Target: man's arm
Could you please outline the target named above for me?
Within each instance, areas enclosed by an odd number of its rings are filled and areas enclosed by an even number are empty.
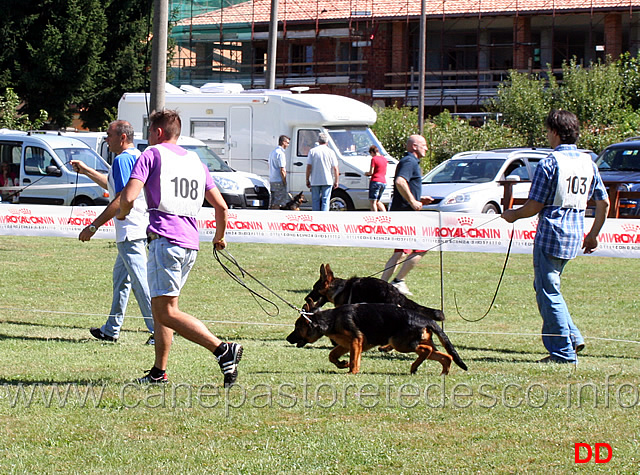
[[[116,217],[120,220],[124,220],[133,207],[134,202],[144,187],[144,183],[140,180],[135,178],[131,178],[126,185],[120,194],[120,204],[119,211]]]
[[[306,171],[306,184],[309,189],[311,187],[310,182],[310,175],[312,170],[312,166],[309,164],[307,164]]]
[[[205,198],[215,210],[216,230],[213,242],[214,249],[220,250],[226,248],[226,243],[224,239],[228,218],[228,207],[217,187],[213,187],[205,192]]]
[[[409,184],[405,178],[399,176],[395,178],[395,187],[396,189],[415,211],[420,211],[423,205],[421,201],[416,200],[410,190]]]
[[[286,174],[287,176],[286,169],[283,167],[280,168],[280,173],[282,181],[282,182],[286,189]]]
[[[595,218],[592,226],[588,234],[585,236],[582,248],[584,249],[584,253],[587,254],[594,252],[598,245],[598,241],[597,239],[600,231],[605,221],[608,214],[610,204],[608,198],[596,201]]]
[[[91,224],[97,228],[100,227],[116,216],[118,214],[120,207],[120,193],[118,193],[115,198],[111,201],[103,211]],[[82,242],[88,241],[92,238],[95,233],[90,230],[90,226],[88,226],[83,229],[79,235],[79,240],[84,241]]]
[[[507,221],[507,222],[512,223],[519,219],[533,216],[539,213],[543,209],[545,205],[542,203],[528,199],[522,207],[516,209],[512,209],[506,210],[502,213],[501,217]]]
[[[338,188],[339,184],[339,170],[337,166],[333,166],[332,171],[334,176],[334,180],[333,187],[334,189]]]
[[[108,189],[107,176],[101,173],[90,167],[83,162],[79,160],[72,160],[69,162],[75,172],[85,175],[97,184],[104,189]]]

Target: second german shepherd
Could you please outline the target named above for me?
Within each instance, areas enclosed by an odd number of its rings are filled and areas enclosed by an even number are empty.
[[[287,337],[287,341],[300,347],[318,340],[323,336],[327,336],[338,345],[329,353],[329,360],[339,368],[349,368],[349,373],[355,374],[359,372],[362,352],[379,345],[388,345],[402,353],[416,352],[418,357],[411,366],[410,373],[414,374],[425,359],[438,360],[442,366],[442,374],[448,374],[452,361],[466,371],[467,367],[458,354],[445,333],[434,320],[425,317],[421,314],[393,304],[347,304],[328,310],[316,310],[309,316],[300,316],[296,321],[294,331]],[[432,339],[434,333],[441,342],[448,354],[437,351]],[[339,358],[348,352],[350,352],[349,363]]]
[[[312,290],[305,298],[305,302],[312,301],[312,309],[322,307],[327,301],[332,303],[337,307],[347,304],[364,303],[383,303],[394,304],[403,308],[414,311],[431,320],[444,321],[445,317],[443,311],[423,306],[411,300],[401,293],[392,285],[384,280],[372,277],[353,277],[346,279],[335,277],[329,264],[322,264],[320,268],[320,277],[314,285]]]
[[[285,204],[280,206],[280,210],[287,210],[300,211],[300,205],[308,202],[304,195],[302,191],[294,196],[289,193],[290,200]]]

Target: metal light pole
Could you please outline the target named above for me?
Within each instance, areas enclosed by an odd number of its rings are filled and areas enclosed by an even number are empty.
[[[424,127],[424,106],[425,84],[425,77],[426,67],[425,63],[426,49],[426,8],[425,4],[426,0],[421,0],[421,8],[420,27],[419,34],[420,38],[419,47],[419,81],[418,92],[419,96],[418,105],[418,124],[419,134],[422,135]]]
[[[168,0],[154,0],[153,34],[152,49],[151,78],[149,114],[164,109],[165,105],[165,93],[166,75],[167,53],[168,19]]]
[[[268,50],[266,78],[266,89],[275,89],[276,67],[277,36],[278,32],[278,4],[279,0],[271,0],[271,11],[268,42]]]

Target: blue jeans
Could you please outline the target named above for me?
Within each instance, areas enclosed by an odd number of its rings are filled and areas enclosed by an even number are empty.
[[[574,362],[577,358],[575,350],[576,346],[585,343],[580,332],[573,322],[563,297],[560,291],[560,278],[563,270],[568,260],[556,258],[545,253],[534,246],[533,254],[534,272],[534,286],[538,308],[543,320],[542,335],[543,343],[553,360]]]
[[[110,315],[101,330],[105,334],[115,338],[119,337],[131,289],[133,291],[148,330],[153,333],[154,327],[151,308],[149,288],[147,281],[147,256],[145,247],[146,239],[137,239],[139,240],[117,242],[118,255],[113,268],[113,295]]]
[[[332,185],[311,185],[312,201],[312,211],[329,211],[330,200]]]

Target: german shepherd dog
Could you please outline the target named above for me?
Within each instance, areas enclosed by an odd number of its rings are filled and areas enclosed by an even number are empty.
[[[445,317],[442,311],[420,305],[399,292],[394,286],[384,280],[372,277],[352,277],[348,279],[342,279],[334,276],[329,264],[322,264],[320,268],[320,277],[309,294],[305,298],[305,302],[312,301],[311,310],[322,307],[325,303],[330,302],[337,307],[347,304],[360,303],[386,303],[393,304],[418,313],[431,320],[444,321]]]
[[[361,353],[375,346],[388,345],[402,353],[416,352],[418,357],[411,366],[410,371],[413,375],[425,359],[438,360],[442,366],[442,374],[448,374],[452,360],[462,369],[467,370],[467,366],[463,362],[445,333],[434,320],[414,311],[393,304],[367,303],[342,305],[330,310],[316,310],[308,317],[302,314],[295,323],[295,330],[286,338],[289,343],[302,347],[309,343],[313,343],[325,335],[338,344],[329,354],[329,361],[339,368],[349,368],[349,373],[356,374],[360,371]],[[432,339],[434,333],[441,342],[448,354],[437,351]],[[350,353],[349,363],[339,358],[348,352]]]
[[[280,210],[288,210],[299,211],[301,203],[306,203],[308,202],[304,195],[302,191],[294,196],[289,193],[290,200],[285,204],[280,206]]]

